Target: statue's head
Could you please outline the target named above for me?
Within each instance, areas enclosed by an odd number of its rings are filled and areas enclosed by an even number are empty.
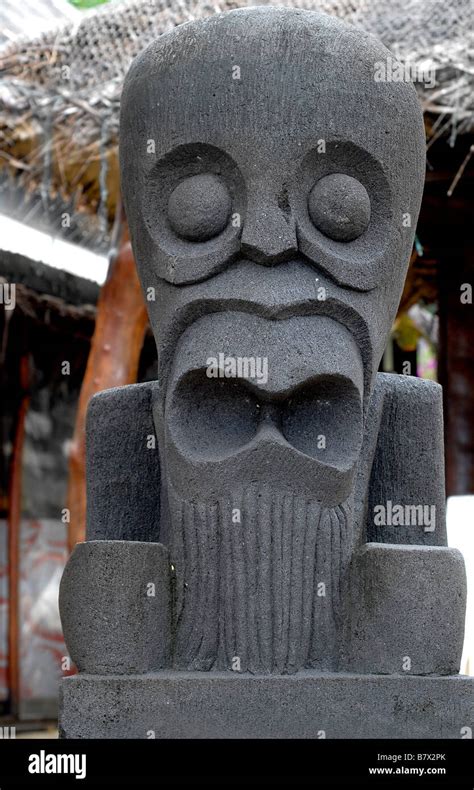
[[[378,80],[379,64],[391,56],[375,39],[337,19],[309,11],[264,7],[238,10],[183,25],[162,36],[134,61],[123,90],[120,145],[123,192],[133,247],[158,348],[161,395],[155,414],[165,466],[181,494],[211,500],[227,489],[257,482],[309,492],[325,505],[334,506],[348,497],[361,447],[365,419],[375,377],[400,298],[413,241],[424,179],[424,134],[422,116],[412,84]]]

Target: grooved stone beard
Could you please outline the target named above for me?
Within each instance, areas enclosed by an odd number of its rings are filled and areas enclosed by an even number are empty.
[[[174,666],[180,669],[207,670],[211,669],[290,673],[305,667],[333,669],[337,666],[337,636],[340,623],[343,585],[350,558],[352,531],[352,504],[349,500],[334,507],[323,507],[314,499],[282,492],[271,487],[252,484],[243,491],[212,503],[188,501],[169,489],[172,535],[170,549],[176,575],[174,626],[175,635]]]

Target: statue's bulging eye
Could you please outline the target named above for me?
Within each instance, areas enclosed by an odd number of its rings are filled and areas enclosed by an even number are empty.
[[[228,189],[220,178],[212,174],[201,174],[184,179],[174,190],[169,197],[168,206],[168,220],[173,231],[182,238],[190,241],[203,242],[215,237],[223,231],[227,225],[231,214],[232,202]]]
[[[370,219],[370,198],[364,186],[357,180],[350,176],[342,174],[333,174],[322,177],[313,187],[308,198],[308,211],[314,225],[326,236],[336,241],[347,242],[356,239],[367,229]]]

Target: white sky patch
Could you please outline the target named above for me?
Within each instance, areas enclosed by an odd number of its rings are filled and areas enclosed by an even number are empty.
[[[50,266],[93,281],[102,284],[105,280],[108,267],[108,260],[107,256],[95,253],[83,247],[63,240],[31,227],[4,215],[0,215],[0,249],[23,255],[33,260],[41,262]]]

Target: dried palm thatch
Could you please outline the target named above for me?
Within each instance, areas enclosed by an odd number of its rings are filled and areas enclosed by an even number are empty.
[[[120,97],[123,80],[133,57],[158,35],[185,21],[249,4],[244,0],[136,0],[105,6],[83,17],[78,25],[72,24],[33,40],[18,40],[6,46],[0,54],[0,164],[7,165],[3,169],[3,195],[12,195],[12,183],[39,198],[45,208],[51,200],[74,206],[75,222],[86,212],[94,243],[107,242],[118,199],[117,142]],[[471,0],[366,0],[294,0],[284,4],[317,9],[340,16],[378,36],[408,68],[417,85],[424,110],[437,120],[429,125],[433,139],[449,133],[453,144],[456,134],[474,131],[474,62],[472,49],[473,7]]]

